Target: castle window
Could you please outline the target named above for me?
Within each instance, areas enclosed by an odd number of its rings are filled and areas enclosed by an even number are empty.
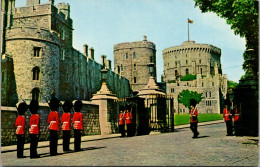
[[[201,58],[199,61],[199,64],[201,64]]]
[[[171,88],[171,93],[174,93],[174,88]]]
[[[117,66],[117,71],[119,75],[120,72],[120,68],[121,67]]]
[[[203,81],[202,83],[202,87],[204,87]]]
[[[188,60],[186,60],[186,64],[188,64]]]
[[[189,69],[187,67],[186,71],[186,75],[190,74],[189,73]]]
[[[34,57],[41,57],[41,48],[39,47],[34,47]]]
[[[123,71],[123,65],[121,65],[121,71]]]
[[[202,75],[202,68],[200,68],[200,72]]]
[[[63,49],[61,49],[61,52],[62,60],[66,59],[65,58],[65,50]]]
[[[137,81],[136,77],[134,77],[134,83],[138,82]]]
[[[177,66],[177,61],[175,61],[175,66]]]
[[[136,57],[136,53],[134,51],[133,56],[134,60]]]
[[[126,53],[126,59],[128,59],[128,53]]]
[[[178,71],[176,69],[175,71],[175,76],[179,75],[178,74]]]
[[[206,98],[207,96],[207,91],[206,93]]]
[[[34,67],[32,71],[33,71],[33,80],[39,80],[40,78],[40,71],[39,67]]]
[[[153,60],[152,56],[150,56],[150,57],[150,61],[152,64]]]
[[[2,71],[2,81],[0,82],[5,83],[5,71]]]
[[[211,92],[209,92],[209,97],[211,97]]]
[[[35,88],[31,91],[32,95],[32,100],[40,101],[39,100],[39,95],[40,93],[39,88]]]
[[[136,70],[136,64],[134,64],[134,70]]]
[[[212,82],[212,86],[214,86],[214,82]]]

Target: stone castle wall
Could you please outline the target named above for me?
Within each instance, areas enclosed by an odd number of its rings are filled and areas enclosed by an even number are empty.
[[[115,71],[121,75],[129,80],[131,87],[134,91],[138,91],[142,89],[148,82],[150,74],[149,70],[149,66],[153,67],[152,75],[156,78],[156,53],[155,44],[146,40],[146,36],[145,39],[142,41],[127,43],[122,43],[114,45],[114,65]]]
[[[51,93],[55,90],[55,95],[61,100],[70,100],[79,99],[88,100],[101,88],[101,72],[102,66],[94,60],[94,50],[90,49],[90,55],[87,53],[81,53],[72,47],[72,39],[73,35],[72,20],[70,17],[69,5],[62,3],[56,7],[52,4],[38,4],[31,6],[16,8],[9,4],[2,15],[8,15],[6,24],[3,26],[6,31],[4,40],[5,44],[1,54],[8,56],[13,62],[14,77],[5,84],[14,82],[16,87],[11,87],[3,86],[1,91],[5,92],[15,91],[10,94],[5,93],[1,99],[6,101],[5,106],[14,106],[21,97],[29,102],[32,98],[32,90],[36,89],[39,90],[39,101],[44,102],[51,97]],[[129,81],[110,70],[107,82],[111,91],[116,92],[118,96],[130,96]],[[33,69],[39,68],[40,72],[38,80],[33,80]],[[35,48],[40,48],[40,57],[34,57]],[[2,65],[7,67],[2,72],[8,68],[2,57]],[[5,100],[11,96],[13,98],[12,102]],[[10,0],[5,0],[5,3],[10,3]],[[7,74],[5,78],[11,78]],[[12,25],[7,29],[9,24]],[[12,13],[12,17],[8,16]]]
[[[6,145],[15,144],[17,140],[15,133],[16,131],[15,125],[15,121],[18,115],[15,107],[2,107],[1,110],[1,145]],[[83,101],[83,107],[81,112],[83,113],[83,135],[97,135],[101,134],[100,130],[99,119],[99,106],[88,103],[90,102]],[[38,111],[38,115],[40,116],[40,139],[38,140],[42,141],[49,140],[49,133],[47,121],[48,115],[50,111],[49,108],[45,102],[45,104],[41,103]],[[25,115],[26,119],[26,142],[30,142],[29,131],[29,124],[30,114],[28,110]],[[60,125],[60,129],[59,138],[62,138],[61,123]],[[59,113],[59,117],[60,119],[62,115],[62,111],[60,109]],[[71,137],[73,137],[73,130],[71,130]],[[71,112],[72,116],[71,119],[73,116],[73,112]]]

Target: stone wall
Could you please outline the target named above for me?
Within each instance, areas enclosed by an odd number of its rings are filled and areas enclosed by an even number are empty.
[[[15,107],[9,107],[1,106],[1,144],[4,145],[8,145],[15,144],[17,139],[16,140],[15,130],[16,132],[15,125],[15,121],[18,115]],[[97,105],[92,104],[89,102],[83,101],[83,107],[81,112],[83,113],[83,125],[84,129],[83,132],[83,136],[92,135],[98,135],[100,134],[99,113],[99,106]],[[46,103],[41,103],[39,108],[38,113],[40,116],[40,141],[50,140],[49,139],[49,134],[47,121],[48,115],[50,111],[49,108]],[[28,110],[25,114],[26,120],[26,142],[30,142],[29,131],[29,125],[30,113]],[[60,129],[59,138],[62,138],[61,123],[60,125]],[[57,112],[59,112],[59,116],[61,119],[62,114],[62,110],[61,109]],[[73,130],[71,130],[71,137],[73,137]],[[72,116],[73,118],[73,112],[71,112]]]

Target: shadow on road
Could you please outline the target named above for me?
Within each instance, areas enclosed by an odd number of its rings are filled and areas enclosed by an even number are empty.
[[[211,136],[209,136],[197,136],[199,137],[193,139],[205,138],[209,137]]]
[[[87,147],[89,148],[84,148],[77,152],[79,152],[86,151],[100,149],[105,148],[107,147]],[[59,153],[55,156],[60,156],[61,155],[74,153],[76,153],[72,150],[68,152]],[[39,158],[50,157],[52,156],[48,153],[45,153],[41,154],[38,155],[42,156]],[[45,155],[43,156],[40,155]]]

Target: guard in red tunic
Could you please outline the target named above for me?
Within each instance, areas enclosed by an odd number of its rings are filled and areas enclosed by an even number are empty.
[[[31,113],[31,115],[29,125],[29,132],[31,140],[30,149],[30,158],[37,158],[41,157],[37,154],[37,149],[39,138],[40,117],[37,113],[39,105],[38,106],[38,101],[32,100],[30,104],[29,109]]]
[[[121,137],[125,137],[125,123],[124,118],[125,112],[124,114],[123,110],[120,110],[119,119],[119,132],[121,133]]]
[[[237,105],[235,105],[233,111],[233,115],[234,125],[235,131],[235,135],[239,135],[239,128],[240,114],[238,112]]]
[[[47,123],[49,124],[50,138],[50,155],[52,156],[57,155],[57,148],[58,140],[59,122],[59,116],[58,111],[57,113],[59,107],[60,101],[56,98],[52,98],[49,104],[51,111],[48,116]]]
[[[74,126],[74,150],[75,152],[80,151],[81,151],[81,135],[83,131],[83,114],[79,112],[82,108],[83,104],[81,100],[77,100],[74,104],[74,110],[75,112],[73,116],[72,123],[74,124],[73,128]]]
[[[229,100],[225,100],[225,107],[223,111],[223,118],[226,123],[227,132],[227,136],[232,136],[232,115],[228,109],[229,102],[227,101]]]
[[[197,138],[199,134],[198,130],[197,132],[198,118],[197,119],[198,115],[198,111],[196,107],[196,105],[197,103],[195,99],[191,99],[190,102],[191,109],[190,114],[190,129],[191,129],[193,133],[193,137],[191,138]]]
[[[25,131],[26,119],[24,115],[26,111],[28,108],[27,104],[24,102],[23,102],[18,105],[17,110],[19,115],[16,119],[15,124],[16,129],[17,143],[17,158],[25,158],[25,156],[23,156],[24,147],[25,137]]]
[[[132,135],[132,121],[133,117],[131,112],[128,111],[130,110],[126,110],[126,112],[124,116],[125,122],[127,126],[127,137],[131,137]]]
[[[71,116],[70,112],[73,106],[73,105],[71,101],[65,101],[62,107],[64,112],[61,118],[62,129],[63,133],[63,151],[65,152],[70,151],[69,147],[70,139],[70,134],[71,120]]]

